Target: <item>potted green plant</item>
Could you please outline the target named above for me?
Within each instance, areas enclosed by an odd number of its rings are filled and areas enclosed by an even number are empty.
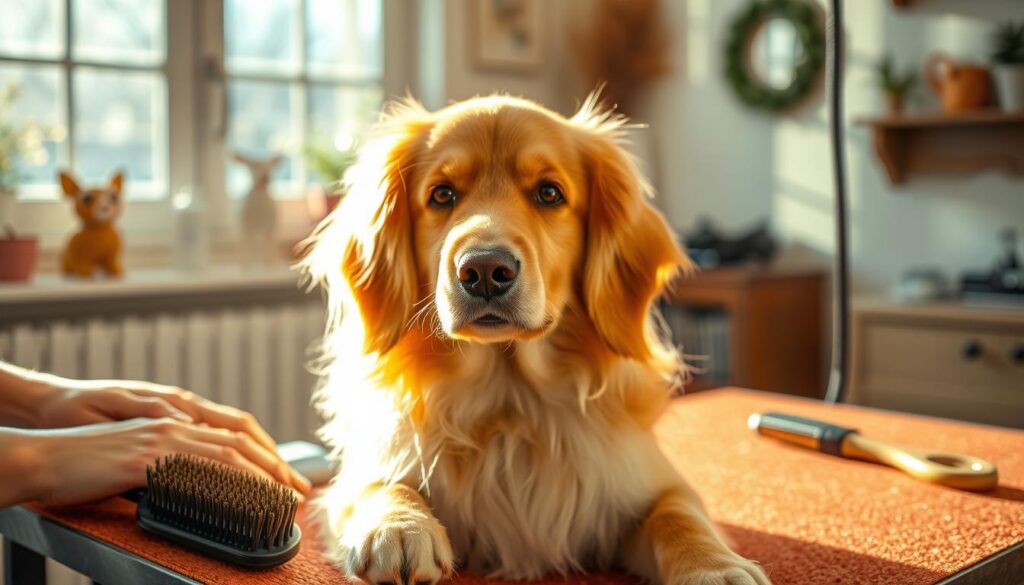
[[[48,155],[43,147],[43,140],[50,138],[59,138],[57,130],[45,128],[33,122],[17,124],[11,119],[13,107],[19,93],[16,84],[8,84],[0,89],[0,280],[22,281],[31,279],[38,254],[38,242],[37,238],[16,233],[13,219],[20,176],[16,162],[18,158],[31,164],[44,164]]]
[[[341,148],[324,139],[315,139],[306,144],[303,150],[308,166],[322,181],[327,213],[334,209],[343,194],[343,185],[341,180],[348,169],[356,162],[358,154],[358,145],[354,142],[346,148]]]
[[[891,54],[887,54],[876,66],[876,70],[878,81],[885,94],[886,111],[890,115],[898,115],[902,113],[906,96],[917,82],[917,73],[911,69],[902,73],[895,68]]]
[[[992,45],[993,74],[995,81],[997,95],[1002,109],[1006,111],[1013,111],[1024,110],[1024,21],[1019,23],[1007,22],[998,26],[993,34]]]

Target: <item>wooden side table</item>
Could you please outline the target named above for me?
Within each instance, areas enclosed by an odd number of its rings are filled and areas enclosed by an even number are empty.
[[[716,309],[726,312],[729,322],[728,367],[729,375],[725,384],[810,397],[819,397],[824,386],[823,303],[825,272],[819,268],[800,267],[786,268],[770,265],[745,265],[700,271],[690,278],[679,279],[666,293],[665,302],[669,311],[676,307],[688,309]],[[702,390],[710,386],[698,376],[686,391]]]

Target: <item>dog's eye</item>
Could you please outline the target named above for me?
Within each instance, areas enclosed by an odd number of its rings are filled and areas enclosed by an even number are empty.
[[[558,186],[551,183],[543,183],[537,188],[536,198],[537,202],[546,206],[555,206],[564,202],[564,197]]]
[[[111,193],[110,196],[110,202],[113,204],[117,204],[118,202],[119,197],[117,193]]]
[[[449,185],[440,185],[432,189],[430,197],[430,204],[441,207],[445,207],[454,205],[456,198],[454,190]]]
[[[91,205],[93,201],[93,196],[91,195],[84,195],[82,198],[82,203],[86,205]]]

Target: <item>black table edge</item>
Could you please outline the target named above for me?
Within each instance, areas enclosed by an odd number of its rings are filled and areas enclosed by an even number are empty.
[[[1024,585],[1024,540],[997,552],[937,583],[934,585]]]
[[[46,556],[100,583],[142,583],[157,585],[199,585],[199,582],[102,540],[67,526],[20,506],[13,506],[6,509],[0,509],[0,533],[4,538],[4,574],[8,580],[5,585],[38,585],[36,578]],[[32,558],[32,553],[39,556],[38,560]]]
[[[0,533],[4,538],[4,585],[37,585],[44,557],[48,557],[100,583],[142,583],[157,585],[201,585],[199,582],[102,540],[19,506],[15,506],[0,510]],[[998,552],[936,583],[935,585],[1024,585],[1024,540]]]

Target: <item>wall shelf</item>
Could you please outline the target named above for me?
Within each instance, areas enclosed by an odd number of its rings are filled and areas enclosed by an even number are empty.
[[[919,174],[928,175],[961,176],[988,170],[999,170],[1013,177],[1024,177],[1024,112],[1009,113],[996,110],[982,110],[953,116],[938,113],[885,116],[858,120],[857,124],[871,127],[876,152],[891,182],[895,184],[905,183],[911,175]]]

